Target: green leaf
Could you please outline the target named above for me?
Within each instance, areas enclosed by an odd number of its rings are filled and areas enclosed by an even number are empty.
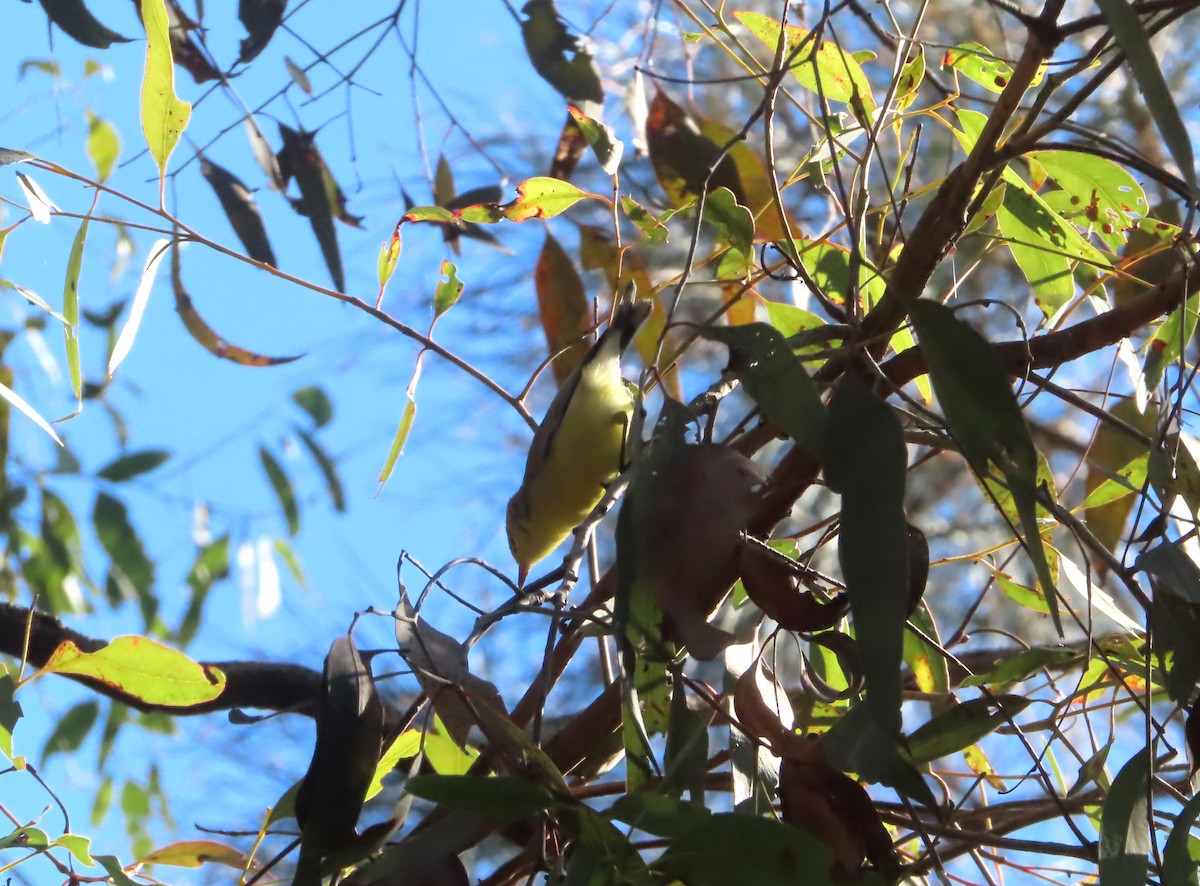
[[[822,40],[813,32],[797,26],[787,26],[787,50],[790,54],[799,51],[792,63],[791,71],[802,86],[827,100],[850,103],[861,123],[864,110],[868,115],[876,108],[868,78],[857,60],[831,40]],[[778,45],[781,26],[778,18],[753,12],[736,12],[735,16],[774,53]]]
[[[770,421],[790,436],[797,444],[811,452],[818,452],[823,446],[827,417],[815,385],[789,347],[781,333],[768,324],[754,323],[735,327],[707,327],[697,330],[701,337],[724,344],[730,349],[729,368],[741,381],[747,393],[759,406]]]
[[[999,662],[988,672],[967,677],[961,683],[964,687],[982,685],[1011,684],[1023,681],[1048,666],[1062,666],[1079,658],[1079,653],[1071,649],[1051,647],[1034,647],[1015,654]]]
[[[17,723],[23,714],[20,703],[16,701],[14,695],[16,687],[14,678],[6,672],[0,675],[0,750],[11,762],[14,758],[13,733]]]
[[[87,866],[94,866],[95,862],[90,854],[90,838],[73,834],[64,834],[54,840],[54,844],[65,848],[81,863]]]
[[[567,99],[575,102],[584,101],[602,104],[604,99],[599,70],[592,56],[569,31],[557,12],[553,0],[531,0],[522,7],[528,17],[520,22],[525,48],[532,64],[538,74]]]
[[[169,158],[187,125],[191,112],[191,105],[179,99],[174,92],[174,71],[171,46],[169,21],[164,0],[141,0],[141,10],[147,35],[146,65],[142,88],[142,128],[151,154],[159,170],[160,188],[160,203]]]
[[[150,449],[124,455],[119,457],[101,469],[97,474],[99,478],[112,482],[123,482],[156,469],[170,458],[170,454],[167,450]]]
[[[1148,211],[1144,190],[1132,174],[1109,159],[1081,152],[1062,150],[1032,152],[1026,156],[1041,165],[1049,175],[1070,197],[1070,204],[1084,214],[1086,222],[1079,220],[1080,228],[1089,226],[1114,249],[1125,243],[1124,233],[1135,225],[1137,219],[1146,216]]]
[[[1099,851],[1099,886],[1144,886],[1147,877],[1150,846],[1147,813],[1147,777],[1152,758],[1147,748],[1132,757],[1121,769],[1113,781],[1101,811]]]
[[[704,205],[704,219],[717,226],[719,238],[728,244],[731,249],[723,256],[716,275],[722,279],[745,277],[753,260],[754,219],[749,209],[739,204],[734,193],[725,187],[718,187],[710,191]]]
[[[382,487],[388,480],[411,432],[417,408],[414,397],[416,393],[414,389],[417,378],[415,373],[406,394],[405,405],[395,434],[378,480]]]
[[[141,541],[129,520],[126,508],[119,500],[105,493],[99,493],[93,509],[93,524],[101,544],[113,562],[108,581],[113,584],[117,598],[137,599],[141,605],[147,627],[152,624],[157,610],[157,601],[153,593],[155,570],[154,564],[147,556]]]
[[[1190,853],[1190,832],[1200,814],[1200,793],[1190,799],[1177,814],[1174,824],[1164,846],[1161,873],[1161,886],[1200,886],[1196,863]]]
[[[149,704],[173,707],[188,707],[211,701],[224,692],[225,676],[219,669],[210,665],[201,665],[180,652],[143,636],[120,636],[96,652],[84,653],[71,641],[63,641],[38,673],[71,674],[90,678]]]
[[[1151,114],[1189,189],[1194,192],[1196,188],[1195,164],[1191,139],[1183,122],[1139,14],[1126,0],[1096,0],[1109,24],[1112,34],[1124,52]]]
[[[315,428],[322,428],[331,421],[333,416],[333,405],[324,390],[317,386],[308,386],[295,391],[292,395],[292,400],[312,418]]]
[[[624,822],[641,831],[661,837],[677,838],[696,828],[706,825],[713,815],[701,802],[691,802],[660,794],[648,793],[626,793],[618,798],[608,811],[608,815],[615,820]]]
[[[905,742],[905,755],[915,766],[928,763],[969,747],[1007,723],[1028,705],[1032,700],[1016,695],[977,697],[939,713],[908,736]]]
[[[99,702],[92,700],[74,705],[61,717],[43,747],[41,756],[43,763],[55,753],[70,753],[78,750],[97,721],[99,713]]]
[[[110,176],[120,152],[120,140],[114,126],[90,110],[88,110],[88,131],[86,150],[97,171],[97,180],[102,183]]]
[[[1197,317],[1200,312],[1200,294],[1195,294],[1190,296],[1161,323],[1146,347],[1147,354],[1143,371],[1147,388],[1156,388],[1162,380],[1164,368],[1178,360],[1186,344],[1192,340],[1197,326]]]
[[[213,584],[229,575],[229,536],[226,535],[202,547],[197,553],[186,580],[191,596],[187,609],[174,639],[181,645],[185,646],[190,643],[199,628],[205,602]]]
[[[315,461],[325,481],[327,490],[335,510],[339,512],[344,512],[346,507],[344,491],[334,461],[324,450],[311,434],[297,427],[297,434]]]
[[[852,374],[847,374],[839,383],[829,408],[828,430],[824,451],[825,478],[830,488],[842,496],[838,555],[850,602],[861,668],[866,684],[866,701],[882,731],[894,737],[900,733],[901,675],[904,630],[909,608],[909,581],[908,529],[904,508],[907,454],[901,426],[891,408]]]
[[[603,171],[609,175],[615,175],[623,155],[624,144],[616,137],[612,128],[588,116],[573,106],[568,106],[568,112],[583,134],[586,141],[592,148]]]
[[[119,860],[115,856],[107,855],[97,855],[93,857],[99,865],[104,868],[113,882],[113,886],[140,886],[136,882],[126,875]]]
[[[1020,536],[1037,572],[1048,609],[1061,637],[1062,631],[1054,582],[1037,521],[1037,492],[1039,457],[1005,371],[997,355],[987,340],[970,326],[956,318],[947,307],[922,298],[911,305],[911,316],[933,383],[953,437],[977,475],[987,477],[992,463],[1004,474],[1020,521]]]
[[[433,301],[434,305],[435,319],[439,318],[457,303],[464,289],[464,283],[458,279],[456,266],[448,260],[444,260],[441,265],[440,274],[447,279],[440,280],[435,290]]]
[[[294,490],[290,480],[280,464],[270,452],[263,447],[259,447],[260,461],[278,501],[287,523],[289,534],[294,536],[300,531],[300,518],[298,505]]]
[[[1004,91],[1010,81],[1013,70],[1006,62],[993,54],[984,45],[974,42],[966,42],[955,46],[947,51],[942,60],[942,67],[953,69],[975,83],[994,93],[998,94]],[[1032,86],[1042,79],[1040,71],[1036,79]]]
[[[458,811],[474,813],[505,821],[517,821],[554,807],[558,802],[553,795],[543,788],[525,779],[512,776],[481,777],[475,776],[429,775],[409,777],[405,785],[406,790],[414,795]]]
[[[78,334],[79,322],[79,299],[78,292],[82,260],[90,219],[86,217],[81,223],[74,239],[68,260],[64,284],[63,308],[64,334],[69,377],[78,408],[81,402],[82,382],[80,362],[80,347]]]
[[[829,849],[809,833],[775,820],[730,813],[714,814],[709,821],[677,837],[652,867],[668,878],[682,880],[690,886],[726,886],[731,883],[762,884],[802,883],[806,886],[821,886],[832,883],[831,875],[832,857]]]

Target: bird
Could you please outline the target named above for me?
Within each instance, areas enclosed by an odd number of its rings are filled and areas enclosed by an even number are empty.
[[[523,586],[530,568],[554,550],[590,513],[603,497],[607,484],[620,473],[634,405],[632,386],[621,377],[620,357],[651,310],[651,301],[636,299],[632,284],[620,300],[609,325],[591,347],[573,372],[565,379],[537,429],[528,453],[522,484],[507,504],[506,527],[510,549],[519,569],[518,584]]]

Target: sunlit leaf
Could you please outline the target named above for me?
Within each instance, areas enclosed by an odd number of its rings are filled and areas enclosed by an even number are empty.
[[[114,168],[120,152],[120,139],[114,126],[110,123],[89,110],[88,115],[88,134],[86,143],[87,153],[97,171],[97,181],[105,182]]]
[[[59,446],[63,446],[63,442],[47,421],[22,398],[14,391],[5,384],[0,383],[0,397],[5,400],[33,421],[55,441]]]
[[[225,689],[225,675],[214,666],[202,666],[178,651],[143,636],[120,636],[93,653],[82,652],[72,641],[63,641],[39,673],[73,674],[94,679],[116,690],[149,704],[171,707],[187,707],[215,700]]]
[[[159,171],[161,201],[168,160],[188,123],[191,112],[191,105],[177,97],[174,90],[174,71],[170,39],[170,28],[164,0],[141,0],[141,11],[147,35],[146,63],[142,89],[141,123],[148,147]]]
[[[25,173],[17,172],[16,176],[19,184],[26,198],[27,204],[31,214],[36,221],[45,224],[50,223],[52,213],[58,211],[58,207],[53,203],[43,190],[32,177]]]
[[[624,145],[616,136],[613,129],[587,116],[576,108],[569,106],[568,110],[571,116],[582,132],[586,141],[592,148],[603,171],[609,175],[615,175],[623,155]]]
[[[246,857],[236,848],[218,842],[205,840],[193,840],[173,843],[155,850],[139,860],[139,864],[159,864],[191,868],[197,868],[207,863],[214,862],[241,870],[245,868],[247,861]]]
[[[435,320],[440,317],[456,304],[464,289],[464,284],[457,276],[457,268],[453,263],[447,260],[442,262],[440,272],[446,279],[440,280],[435,290],[433,301],[435,316]]]
[[[107,375],[111,379],[115,370],[128,354],[137,335],[153,285],[158,267],[168,250],[172,245],[172,241],[165,239],[159,239],[151,246],[131,307],[129,317],[117,338],[109,358]]]
[[[79,321],[79,284],[82,260],[90,219],[84,218],[75,236],[68,259],[64,285],[63,308],[64,336],[68,369],[68,373],[77,405],[81,402],[82,386],[82,378],[80,360],[80,346],[78,333]]]

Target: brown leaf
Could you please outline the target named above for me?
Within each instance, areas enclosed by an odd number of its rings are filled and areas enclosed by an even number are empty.
[[[921,602],[926,588],[930,563],[930,554],[928,542],[923,532],[912,523],[907,523],[909,594],[909,607],[908,614],[911,616]]]
[[[746,542],[739,551],[739,571],[748,596],[764,613],[786,630],[804,632],[815,632],[829,629],[838,623],[849,611],[849,601],[844,594],[838,594],[828,602],[821,601],[813,594],[801,589],[797,577],[797,570],[803,569],[799,565],[789,566],[786,558],[752,542]]]
[[[559,387],[579,364],[588,349],[586,335],[590,327],[590,308],[581,277],[569,257],[555,238],[548,232],[535,269],[535,283],[541,324],[545,333],[555,379]]]
[[[895,872],[896,859],[891,840],[868,794],[858,783],[823,762],[799,761],[785,757],[780,768],[779,793],[783,820],[812,834],[832,850],[834,857],[832,874],[835,879],[845,879],[858,873],[865,859],[881,872]]]
[[[689,446],[667,466],[657,486],[655,500],[649,503],[648,535],[644,542],[646,554],[641,563],[665,618],[664,637],[682,643],[696,659],[711,660],[733,641],[732,635],[706,622],[737,578],[741,533],[745,531],[755,508],[764,473],[752,461],[732,448],[713,444]]]
[[[722,147],[704,135],[693,117],[659,89],[651,105],[646,126],[646,136],[650,157],[657,177],[673,206],[681,207],[701,193],[708,178],[708,191],[724,186],[733,193],[739,204],[746,205],[745,197],[736,163],[729,154],[721,157]],[[709,178],[709,171],[715,164],[716,168]]]
[[[566,181],[570,178],[588,147],[587,141],[580,127],[569,112],[559,137],[548,175],[552,177]]]
[[[130,38],[125,37],[109,29],[93,16],[81,0],[40,0],[41,5],[50,20],[75,41],[89,47],[105,49],[115,42],[130,42]]]
[[[241,41],[238,61],[243,64],[252,60],[266,47],[282,20],[287,0],[239,0],[238,15],[240,21],[248,32],[249,36]]]

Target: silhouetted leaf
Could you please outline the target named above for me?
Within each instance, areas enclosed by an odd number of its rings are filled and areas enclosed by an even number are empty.
[[[911,316],[951,433],[975,472],[982,477],[990,476],[989,464],[994,464],[1005,476],[1019,520],[1022,541],[1034,564],[1050,614],[1061,637],[1062,631],[1055,586],[1037,521],[1038,454],[1004,369],[990,343],[971,327],[956,318],[950,310],[930,300],[919,299],[911,306]]]
[[[481,777],[476,776],[418,775],[407,779],[405,789],[414,795],[456,810],[470,812],[505,821],[518,821],[551,808],[557,803],[556,798],[542,787],[523,778],[507,776]]]
[[[579,45],[578,39],[570,33],[555,8],[554,0],[529,0],[521,10],[528,16],[520,24],[527,53],[536,72],[567,99],[574,102],[587,101],[602,105],[604,100],[599,71],[590,53]]]
[[[231,172],[201,156],[201,172],[215,193],[230,224],[250,257],[273,267],[277,266],[275,256],[269,242],[258,206],[254,200],[251,191]]]
[[[94,17],[81,0],[40,0],[41,6],[51,21],[77,42],[94,48],[105,49],[115,42],[130,42],[130,38],[126,38],[106,27]]]
[[[1100,816],[1099,864],[1099,883],[1103,886],[1142,886],[1146,883],[1150,846],[1146,803],[1147,795],[1146,788],[1152,757],[1147,749],[1143,749],[1127,761],[1115,778],[1104,801]]]
[[[655,174],[674,207],[679,208],[689,203],[705,189],[706,178],[708,191],[724,186],[732,192],[738,203],[746,204],[737,164],[729,153],[722,156],[723,145],[719,145],[702,133],[695,119],[660,90],[652,102],[646,125],[646,138]]]
[[[171,456],[167,450],[151,449],[121,456],[96,472],[99,478],[113,482],[122,482],[152,471],[161,465]]]
[[[247,31],[249,36],[241,41],[238,62],[244,64],[254,59],[266,46],[281,22],[288,0],[239,0],[238,9],[238,18]]]
[[[300,528],[300,519],[298,505],[293,487],[290,480],[280,464],[266,448],[260,446],[259,451],[260,461],[278,501],[287,523],[289,534],[296,535]]]
[[[1196,886],[1200,881],[1196,863],[1193,859],[1190,850],[1190,832],[1200,814],[1200,793],[1190,799],[1178,813],[1164,846],[1161,871],[1161,886]]]
[[[135,599],[139,601],[147,625],[151,624],[157,610],[157,600],[153,593],[155,565],[147,556],[140,538],[130,522],[126,508],[119,500],[105,493],[99,493],[93,508],[93,523],[98,539],[111,560],[112,567],[108,578],[117,594],[117,599]]]
[[[99,714],[99,702],[92,700],[75,704],[61,717],[43,746],[41,757],[44,764],[49,757],[56,753],[70,753],[78,750],[96,722]]]
[[[1005,725],[1031,703],[1030,699],[1016,695],[988,695],[966,701],[938,713],[908,736],[905,741],[907,759],[918,765],[930,762],[964,749]]]
[[[767,324],[755,323],[736,327],[705,327],[697,331],[700,336],[727,345],[730,353],[728,370],[740,379],[747,393],[758,405],[769,420],[809,452],[818,452],[824,441],[827,417],[815,385],[778,330]]]
[[[820,886],[831,883],[831,853],[814,837],[781,822],[763,818],[730,813],[714,814],[709,821],[677,837],[653,866],[665,876],[681,880],[692,886],[726,886],[731,883],[803,883],[807,886]]]
[[[324,427],[333,418],[333,406],[324,390],[317,386],[307,386],[296,391],[292,395],[293,401],[311,417],[315,428]]]
[[[343,488],[334,462],[311,434],[301,429],[297,429],[297,433],[316,463],[326,483],[326,487],[335,511],[344,512],[345,508],[345,498]]]

